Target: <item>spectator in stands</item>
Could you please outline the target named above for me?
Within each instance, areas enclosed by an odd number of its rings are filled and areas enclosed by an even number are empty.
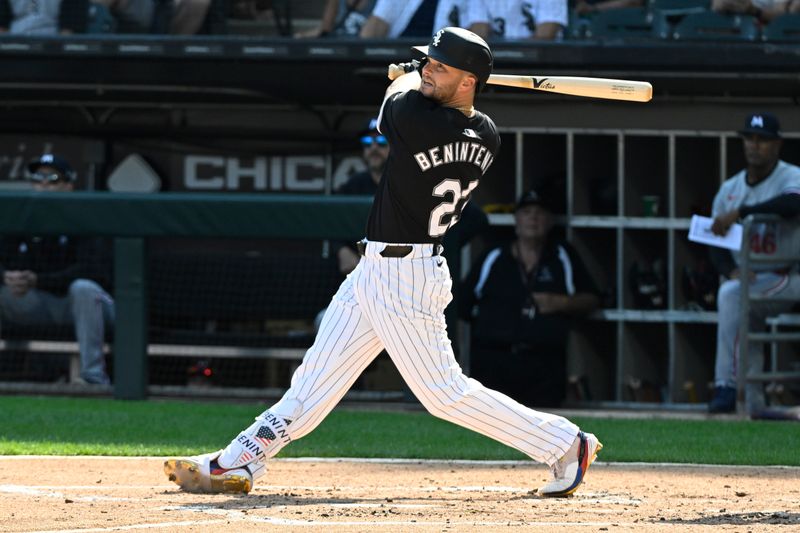
[[[311,30],[296,33],[295,37],[304,38],[313,38],[331,36],[340,37],[358,37],[367,19],[373,10],[376,0],[327,0],[319,25]]]
[[[744,128],[738,132],[742,135],[746,167],[723,183],[714,199],[712,214],[714,218],[711,230],[714,234],[724,236],[735,222],[751,214],[774,214],[789,218],[800,216],[800,168],[779,159],[782,142],[778,118],[769,113],[756,113],[747,117]],[[739,256],[724,248],[710,247],[710,257],[718,272],[728,279],[719,286],[717,299],[718,321],[714,395],[709,405],[709,411],[713,413],[733,412],[736,407],[736,394],[741,291],[740,276],[749,275],[750,293],[755,296],[767,296],[781,300],[752,300],[750,310],[750,323],[753,330],[763,329],[766,316],[786,311],[800,299],[800,275],[797,270],[797,264],[761,264],[746,274],[739,271]],[[751,250],[762,255],[781,254],[784,243],[792,241],[786,227],[779,229],[773,224],[762,224],[754,233],[750,243]],[[756,417],[765,407],[764,389],[762,383],[748,383],[745,388],[745,404],[749,413]],[[744,372],[760,372],[763,368],[763,346],[752,342]]]
[[[597,291],[581,259],[570,245],[552,235],[553,215],[550,204],[535,191],[529,191],[518,200],[514,213],[516,239],[509,244],[491,249],[476,261],[460,289],[459,314],[463,319],[471,322],[470,375],[488,387],[510,395],[529,406],[552,407],[560,405],[566,396],[566,352],[568,332],[575,316],[587,314],[599,305]]]
[[[80,33],[85,31],[87,22],[88,0],[0,0],[0,33],[7,33],[29,35],[50,35]]]
[[[106,373],[103,348],[106,324],[114,324],[114,305],[110,296],[100,285],[108,286],[109,277],[107,271],[109,262],[102,240],[84,237],[77,238],[61,236],[4,236],[0,241],[0,271],[3,275],[0,290],[0,321],[26,326],[72,325],[79,345],[81,364],[80,378],[88,384],[107,384],[111,381]],[[35,190],[45,192],[65,192],[73,190],[76,174],[65,159],[51,154],[45,154],[30,163],[28,167],[29,177]]]
[[[563,33],[568,24],[568,11],[567,0],[478,0],[484,4],[485,13],[481,21],[473,24],[469,29],[485,38],[492,40],[502,39],[507,40],[535,40],[550,41],[559,40],[563,37]]]
[[[178,34],[189,35],[198,33],[205,23],[210,11],[218,12],[224,7],[219,1],[209,0],[92,0],[92,2],[100,6],[109,13],[115,20],[115,33],[147,33]]]
[[[221,12],[225,6],[220,2],[216,2],[212,0],[174,0],[171,16],[169,22],[169,33],[175,35],[191,35],[200,33],[212,12],[217,19],[224,17]]]
[[[92,2],[103,7],[112,15],[116,22],[115,31],[119,33],[150,33],[152,28],[157,4],[155,0],[92,0]]]
[[[477,23],[486,21],[486,11],[483,7],[483,0],[411,0],[403,2],[396,0],[377,0],[373,11],[362,28],[360,36],[364,38],[380,38],[411,37],[429,38],[438,29],[449,26],[469,27]]]
[[[762,23],[768,23],[774,19],[784,14],[793,13],[800,13],[800,0],[712,0],[711,5],[712,10],[724,14],[739,14],[750,15],[756,18]]]
[[[584,16],[603,11],[622,8],[643,7],[645,2],[642,0],[577,0],[573,8],[575,13],[579,15]]]

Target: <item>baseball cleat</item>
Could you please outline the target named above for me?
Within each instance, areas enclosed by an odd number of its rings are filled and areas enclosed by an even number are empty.
[[[589,433],[579,432],[575,441],[568,452],[554,464],[551,467],[553,479],[538,490],[539,495],[550,497],[559,497],[569,495],[576,491],[582,482],[589,467],[596,458],[603,446],[593,434]]]
[[[227,469],[220,467],[216,460],[222,451],[215,452],[186,458],[172,458],[165,461],[163,470],[170,480],[180,486],[182,490],[194,493],[215,493],[246,494],[251,490],[253,483],[253,476],[246,466]]]
[[[735,387],[720,386],[715,388],[713,397],[708,407],[709,413],[728,413],[736,411],[736,403],[737,391]]]

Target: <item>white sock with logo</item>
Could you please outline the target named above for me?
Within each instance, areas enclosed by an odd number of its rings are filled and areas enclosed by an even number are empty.
[[[216,461],[220,467],[227,469],[247,466],[255,480],[265,473],[265,461],[274,456],[285,446],[292,441],[287,431],[289,424],[285,419],[267,410],[256,418],[254,423],[238,435],[222,452]]]

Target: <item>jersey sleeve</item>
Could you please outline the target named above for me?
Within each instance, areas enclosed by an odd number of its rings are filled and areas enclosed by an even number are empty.
[[[392,143],[404,137],[409,138],[419,132],[426,131],[436,126],[433,110],[434,105],[418,91],[412,90],[393,94],[386,98],[381,109],[379,120],[379,131],[387,137]]]
[[[725,211],[724,206],[724,198],[726,193],[725,191],[728,186],[728,182],[724,182],[717,192],[714,198],[712,205],[712,211],[711,215],[713,219]]]
[[[779,194],[800,194],[800,167],[790,165],[786,173],[786,178],[780,190]]]

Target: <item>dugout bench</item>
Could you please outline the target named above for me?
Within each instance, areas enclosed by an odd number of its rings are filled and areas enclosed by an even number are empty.
[[[147,357],[182,358],[190,360],[268,359],[265,387],[286,387],[279,380],[278,363],[285,360],[297,365],[314,339],[313,320],[326,306],[342,280],[334,261],[321,257],[319,243],[313,242],[299,251],[276,250],[274,242],[268,242],[271,254],[255,250],[228,250],[222,247],[210,252],[199,243],[179,251],[174,251],[181,245],[170,241],[164,243],[151,243],[147,264],[148,338]],[[80,360],[72,326],[23,326],[6,322],[0,330],[0,352],[23,354],[62,354],[69,357],[69,381],[74,383],[80,372]],[[113,331],[108,331],[104,351],[109,355],[113,343]]]

